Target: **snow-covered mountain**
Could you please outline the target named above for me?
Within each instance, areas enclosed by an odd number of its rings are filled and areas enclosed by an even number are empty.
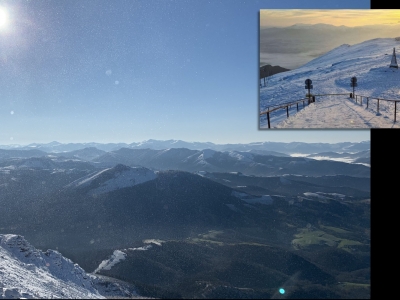
[[[122,143],[114,144],[88,143],[63,144],[57,143],[55,149],[55,142],[48,144],[34,144],[35,149],[41,149],[41,151],[35,150],[33,151],[30,145],[23,146],[21,145],[0,145],[0,160],[15,157],[21,158],[24,157],[39,157],[49,153],[58,157],[62,156],[68,158],[72,157],[86,159],[100,155],[101,151],[96,151],[93,147],[108,152],[112,151],[114,152],[122,148],[141,149],[151,149],[156,150],[184,148],[192,150],[198,150],[209,149],[217,151],[243,151],[260,150],[280,152],[285,154],[296,153],[312,153],[330,151],[352,151],[348,148],[356,148],[360,151],[369,149],[369,141],[355,143],[351,142],[333,143],[313,143],[293,142],[287,143],[266,141],[241,144],[216,144],[208,142],[188,142],[177,140],[150,140],[140,142],[136,142],[129,144]],[[269,152],[272,156],[277,154]],[[80,149],[85,151],[75,151]],[[30,152],[24,151],[30,149]],[[277,155],[282,156],[282,154]]]
[[[288,174],[310,175],[325,174],[324,172],[334,172],[329,174],[343,174],[345,167],[352,175],[361,176],[364,171],[360,173],[361,169],[356,171],[357,167],[349,165],[345,166],[338,162],[323,162],[317,162],[312,159],[296,157],[273,156],[261,155],[256,153],[244,151],[225,151],[223,152],[211,150],[169,149],[162,150],[142,149],[130,149],[124,148],[117,151],[109,152],[95,160],[93,163],[106,168],[120,164],[131,166],[143,165],[144,167],[159,170],[179,170],[191,172],[207,171],[208,172],[242,172],[249,175],[259,175],[266,176]],[[308,168],[300,167],[300,165],[307,163]],[[296,149],[301,149],[301,147],[292,146]],[[369,170],[365,170],[369,175]]]
[[[312,80],[313,88],[312,93],[316,95],[321,94],[336,94],[340,93],[351,94],[350,78],[356,75],[358,85],[355,89],[356,94],[383,99],[400,100],[400,71],[395,68],[389,68],[394,47],[400,54],[400,41],[393,38],[380,38],[366,41],[352,46],[345,44],[340,46],[294,70],[274,75],[269,78],[268,85],[260,89],[260,112],[264,111],[270,107],[304,98],[306,93],[304,81],[308,78]],[[318,105],[321,113],[328,112],[322,122],[320,127],[327,128],[372,127],[392,127],[393,123],[394,103],[381,101],[378,118],[376,101],[369,101],[369,108],[355,104],[353,99],[350,104],[349,96],[345,96],[317,97],[317,102],[314,106]],[[277,124],[286,121],[286,110],[272,112],[272,126],[298,128],[293,124]],[[306,107],[310,112],[303,115],[303,127],[317,118],[316,111]],[[265,117],[260,117],[260,127],[267,127],[267,121]],[[290,115],[296,114],[296,106],[293,107]],[[354,115],[346,115],[349,111],[354,111]],[[357,124],[356,118],[360,118],[360,124]],[[323,103],[328,104],[322,108]]]

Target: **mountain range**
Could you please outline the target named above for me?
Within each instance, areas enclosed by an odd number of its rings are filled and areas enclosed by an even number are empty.
[[[244,144],[216,144],[209,142],[189,142],[178,140],[153,140],[151,139],[140,142],[128,143],[66,143],[53,142],[45,144],[39,144],[19,145],[15,144],[11,145],[0,145],[0,158],[4,155],[1,149],[8,150],[14,149],[23,150],[38,150],[49,153],[55,153],[68,152],[85,149],[96,148],[99,154],[102,153],[98,150],[107,151],[115,151],[122,148],[141,149],[151,149],[158,150],[174,148],[185,148],[193,150],[200,150],[209,149],[217,151],[245,151],[254,150],[273,151],[287,154],[294,153],[302,153],[309,154],[328,151],[343,152],[356,152],[370,149],[370,143],[367,141],[356,143],[351,142],[333,143],[315,143],[293,142],[288,143],[278,142],[256,142]],[[78,152],[82,157],[86,157],[84,152]],[[42,152],[31,152],[35,155],[40,155]],[[93,157],[94,152],[91,151],[90,157]],[[26,156],[33,156],[26,152]]]
[[[239,145],[239,150],[227,150],[174,148],[158,149],[124,147],[108,151],[92,147],[63,152],[45,152],[41,150],[3,149],[0,161],[0,239],[13,241],[18,257],[4,245],[0,252],[6,259],[0,262],[0,276],[5,276],[4,266],[24,275],[20,281],[4,280],[0,292],[1,297],[46,297],[51,294],[78,298],[81,292],[87,292],[89,297],[131,297],[137,295],[160,298],[273,298],[279,296],[277,287],[284,287],[288,296],[296,298],[368,298],[370,269],[370,167],[358,163],[319,159],[330,155],[334,159],[369,159],[369,142],[333,144],[315,144],[295,143],[274,145],[298,155],[300,150],[323,149],[317,158],[297,157],[270,149],[267,145]],[[67,275],[57,267],[55,273],[45,266],[34,267],[23,259],[28,252],[33,253],[30,257],[42,257],[51,265],[60,262]],[[54,282],[54,286],[35,289],[26,284],[41,279]],[[81,270],[82,278],[73,286],[71,269]],[[42,277],[30,279],[38,270]],[[28,250],[35,249],[55,249],[51,251]],[[56,288],[65,286],[65,291]]]
[[[12,169],[36,169],[66,171],[74,169],[85,170],[91,170],[109,168],[119,164],[134,167],[143,167],[158,170],[179,170],[191,172],[205,171],[212,172],[242,172],[249,175],[268,176],[291,174],[317,176],[321,174],[328,175],[345,174],[355,176],[364,176],[369,177],[370,169],[360,164],[350,164],[333,160],[348,160],[352,162],[358,159],[364,159],[363,163],[368,165],[369,159],[369,150],[350,154],[331,153],[332,159],[326,154],[318,154],[314,156],[321,161],[306,157],[293,157],[259,150],[241,151],[217,151],[209,149],[201,150],[192,150],[184,148],[174,148],[159,150],[122,148],[116,151],[100,152],[94,148],[86,148],[72,152],[54,153],[38,157],[24,158],[26,150],[3,150],[3,153],[12,152],[13,158],[3,158],[0,162],[0,170],[7,173]],[[87,160],[75,154],[82,151],[94,159]],[[20,151],[22,158],[16,157]],[[323,158],[329,160],[321,160]]]

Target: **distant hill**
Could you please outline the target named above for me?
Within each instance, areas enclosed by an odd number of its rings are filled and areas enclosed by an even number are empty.
[[[288,69],[278,66],[272,66],[267,64],[267,65],[260,66],[260,78],[262,78],[274,75],[275,74],[283,72],[290,71],[290,69]],[[265,67],[265,71],[264,73],[264,69]]]

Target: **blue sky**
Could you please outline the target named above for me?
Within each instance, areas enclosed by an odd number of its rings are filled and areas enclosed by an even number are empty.
[[[369,130],[339,131],[258,131],[258,73],[259,57],[258,48],[259,10],[269,8],[369,8],[370,1],[300,1],[282,0],[278,1],[190,0],[123,0],[51,1],[36,0],[32,1],[0,1],[0,9],[7,13],[7,24],[0,29],[0,144],[27,144],[33,142],[131,142],[149,139],[179,139],[189,141],[208,141],[216,143],[242,143],[260,141],[321,141],[328,142],[369,140]]]

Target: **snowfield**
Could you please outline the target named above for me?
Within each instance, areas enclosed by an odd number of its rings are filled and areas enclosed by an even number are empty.
[[[389,68],[394,47],[398,50],[395,54],[400,55],[400,41],[390,38],[375,39],[351,46],[346,44],[338,47],[295,70],[281,73],[269,77],[267,86],[260,87],[260,113],[271,107],[305,98],[306,93],[305,84],[305,79],[311,79],[313,86],[311,93],[315,95],[324,94],[347,94],[340,96],[330,96],[316,97],[316,102],[303,108],[303,104],[299,104],[299,110],[298,114],[296,105],[292,106],[287,120],[285,108],[271,113],[271,127],[278,128],[399,128],[398,123],[394,123],[394,102],[380,101],[378,114],[377,105],[377,100],[370,100],[367,109],[365,97],[361,106],[359,97],[357,102],[349,97],[352,88],[350,84],[351,77],[356,76],[358,85],[355,89],[356,95],[393,100],[400,100],[400,69]],[[260,116],[260,128],[268,128],[266,116]]]

